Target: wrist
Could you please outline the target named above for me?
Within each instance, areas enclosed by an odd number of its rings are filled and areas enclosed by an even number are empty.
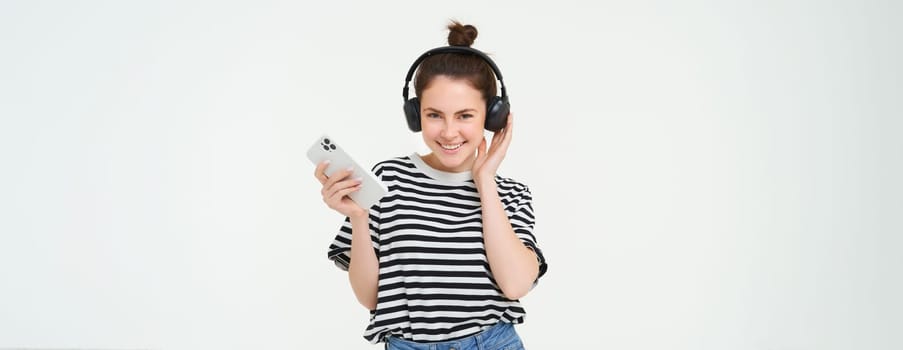
[[[494,179],[484,180],[477,180],[475,177],[474,181],[477,188],[478,192],[482,194],[485,193],[496,193],[497,189],[497,185]]]
[[[369,214],[368,210],[363,210],[360,212],[356,213],[352,213],[349,217],[349,218],[352,222],[357,221],[368,220],[369,218]]]

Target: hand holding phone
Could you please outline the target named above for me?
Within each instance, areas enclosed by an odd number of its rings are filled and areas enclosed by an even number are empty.
[[[327,177],[332,177],[332,175],[340,171],[348,169],[352,169],[351,178],[361,178],[361,185],[360,189],[349,194],[348,195],[357,205],[366,210],[378,203],[381,198],[388,194],[388,188],[370,171],[362,167],[337,143],[335,139],[327,135],[323,135],[315,140],[313,144],[307,152],[307,157],[315,166],[328,159],[329,163],[324,172]]]

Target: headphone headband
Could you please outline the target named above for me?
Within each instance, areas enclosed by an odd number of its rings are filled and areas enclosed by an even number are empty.
[[[417,68],[422,61],[428,57],[436,54],[449,53],[471,54],[479,57],[489,64],[497,79],[500,83],[501,95],[502,99],[506,97],[506,90],[501,72],[494,62],[483,52],[473,48],[465,46],[445,46],[432,49],[424,53],[414,61],[407,74],[405,80],[405,84],[403,90],[403,95],[404,101],[408,101],[408,85],[412,78]]]

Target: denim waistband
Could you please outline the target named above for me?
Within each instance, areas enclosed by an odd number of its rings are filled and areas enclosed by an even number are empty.
[[[415,342],[392,336],[387,337],[386,344],[386,349],[411,350],[454,350],[477,349],[492,348],[515,341],[519,342],[519,338],[514,328],[513,324],[501,321],[496,324],[476,334],[462,338],[448,341],[434,342]]]

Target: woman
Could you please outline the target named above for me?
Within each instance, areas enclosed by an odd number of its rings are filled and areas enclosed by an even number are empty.
[[[404,90],[406,115],[410,130],[419,131],[431,152],[423,157],[416,153],[383,161],[373,167],[374,173],[389,187],[389,194],[368,210],[356,205],[347,195],[359,189],[360,181],[347,170],[328,177],[324,174],[325,164],[318,165],[315,175],[323,185],[321,193],[325,204],[347,217],[328,250],[328,257],[349,274],[350,283],[358,301],[371,312],[371,319],[363,337],[372,343],[385,342],[388,349],[464,349],[518,349],[524,347],[512,325],[524,322],[525,313],[518,300],[534,287],[548,267],[533,234],[534,222],[531,193],[525,184],[495,174],[511,142],[513,121],[502,82],[502,97],[496,95],[496,76],[502,80],[497,67],[482,52],[469,48],[478,35],[475,27],[454,22],[449,25],[448,47],[431,50],[419,58],[410,69],[406,84],[417,67],[414,83],[416,98],[407,99],[407,84]],[[484,128],[495,132],[489,148],[483,134]]]

